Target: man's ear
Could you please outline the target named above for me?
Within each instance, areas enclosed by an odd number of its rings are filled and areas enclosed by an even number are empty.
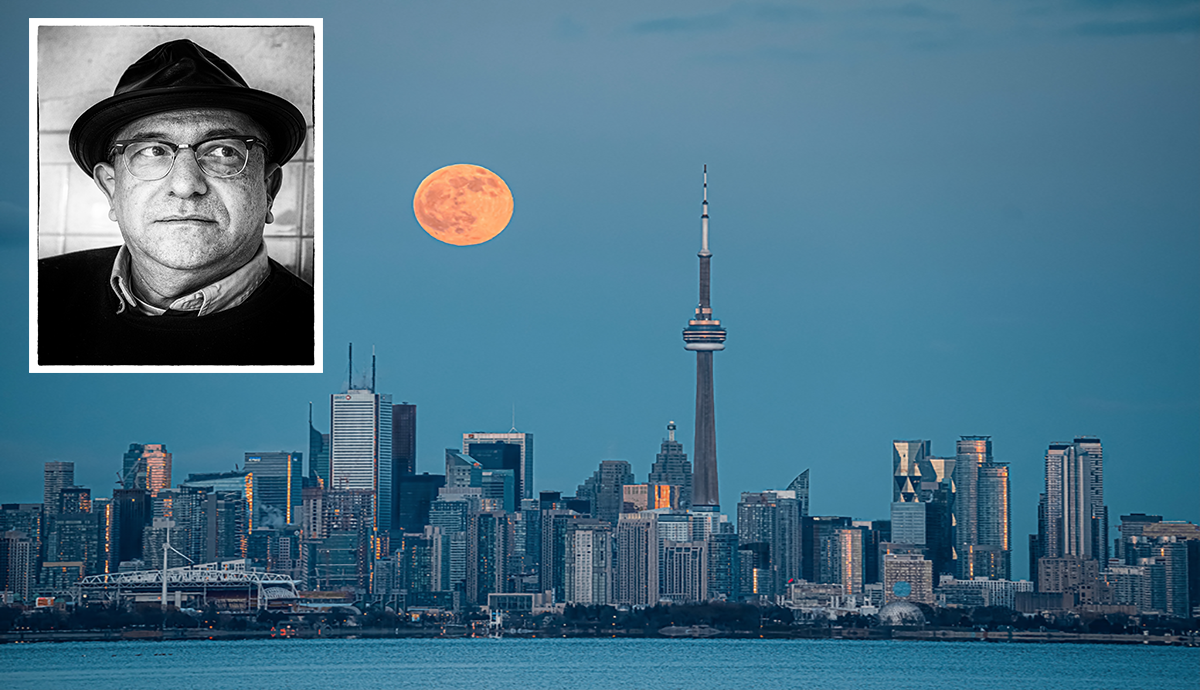
[[[117,220],[115,210],[114,201],[116,181],[115,176],[115,168],[107,162],[98,162],[93,169],[93,181],[105,196],[109,205],[108,218],[114,222]]]
[[[265,174],[265,185],[268,198],[268,208],[266,216],[266,223],[273,223],[274,219],[273,214],[270,208],[281,187],[282,181],[282,171],[281,167],[275,164],[268,164]]]

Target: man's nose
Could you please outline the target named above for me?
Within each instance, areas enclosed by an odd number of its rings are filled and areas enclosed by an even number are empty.
[[[174,195],[181,198],[185,198],[195,195],[204,195],[207,191],[207,178],[199,166],[195,157],[195,151],[190,148],[181,148],[177,153],[171,170],[168,175],[170,191]]]

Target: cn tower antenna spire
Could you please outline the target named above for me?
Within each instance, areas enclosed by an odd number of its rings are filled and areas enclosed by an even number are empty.
[[[705,163],[703,170],[703,191],[702,214],[701,218],[702,222],[702,246],[700,254],[703,256],[710,254],[708,247],[708,218],[707,185],[707,167]]]
[[[697,352],[696,407],[693,483],[691,506],[693,510],[719,511],[719,493],[716,457],[714,388],[713,381],[713,353],[724,349],[726,333],[718,319],[714,319],[710,301],[711,272],[710,267],[712,255],[708,247],[707,165],[703,169],[703,188],[701,221],[702,245],[699,254],[699,302],[694,315],[683,332],[686,350]]]

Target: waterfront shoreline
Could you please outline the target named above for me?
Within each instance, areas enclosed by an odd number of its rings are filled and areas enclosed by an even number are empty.
[[[739,631],[700,635],[679,634],[668,635],[642,630],[595,631],[580,629],[549,631],[505,633],[502,638],[521,639],[605,638],[644,639],[812,640],[817,639],[844,640],[898,640],[1044,644],[1106,644],[1113,645],[1200,646],[1200,637],[1183,635],[1144,635],[1079,633],[1052,631],[979,631],[952,629],[895,629],[859,628],[775,630],[754,633]],[[349,628],[323,628],[288,631],[241,631],[182,629],[154,630],[30,631],[0,633],[0,644],[10,644],[112,641],[180,641],[298,639],[458,639],[471,636],[437,629]]]

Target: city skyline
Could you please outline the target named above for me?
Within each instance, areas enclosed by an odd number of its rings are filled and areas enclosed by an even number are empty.
[[[1198,522],[1199,444],[1200,244],[1194,191],[1200,184],[1197,30],[1189,8],[1066,4],[1042,15],[928,2],[923,12],[878,4],[853,10],[830,3],[780,9],[705,2],[684,8],[523,6],[502,13],[483,4],[454,21],[448,8],[410,7],[368,14],[347,7],[327,16],[323,254],[327,357],[323,375],[29,375],[25,328],[6,330],[2,340],[4,502],[36,502],[45,461],[75,461],[77,482],[104,494],[129,443],[164,443],[188,472],[227,471],[249,450],[305,450],[305,404],[316,402],[316,426],[328,433],[322,402],[345,381],[343,343],[377,344],[380,356],[379,388],[421,408],[415,470],[435,472],[466,430],[515,427],[538,435],[536,488],[572,489],[607,458],[625,459],[644,478],[671,419],[693,458],[694,365],[677,342],[680,312],[693,307],[696,170],[712,166],[714,226],[720,239],[718,308],[737,339],[714,376],[720,416],[721,504],[729,508],[743,491],[779,489],[811,467],[811,514],[886,519],[888,446],[895,439],[931,439],[934,456],[949,457],[960,435],[991,435],[996,463],[1009,463],[1015,575],[1025,572],[1024,536],[1034,532],[1047,445],[1093,434],[1104,439],[1109,516],[1145,512]],[[442,247],[419,229],[406,201],[426,173],[457,160],[474,160],[504,176],[516,196],[513,221],[497,240],[472,248]],[[11,322],[25,324],[28,196],[25,160],[0,166],[4,304]],[[46,11],[29,2],[6,6],[6,84],[26,84],[28,15]],[[3,115],[9,150],[23,151],[30,120],[21,89],[11,87]],[[460,104],[464,93],[480,94],[490,116],[413,103]],[[300,1],[290,11],[319,15],[328,9]],[[249,11],[217,2],[213,14]]]

